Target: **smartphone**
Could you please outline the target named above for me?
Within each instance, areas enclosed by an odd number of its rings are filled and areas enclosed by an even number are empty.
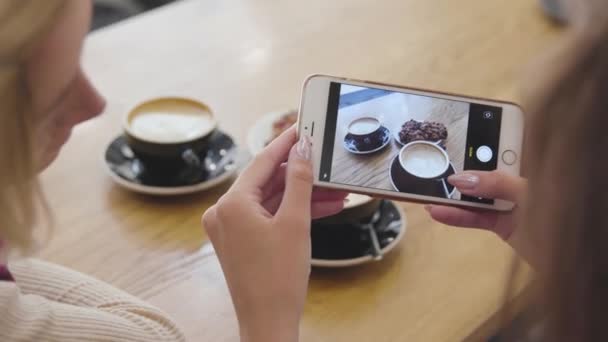
[[[298,133],[308,135],[313,143],[312,154],[315,182],[318,186],[400,200],[496,210],[511,210],[514,203],[498,199],[473,197],[462,194],[446,181],[449,175],[466,170],[500,171],[519,176],[524,127],[524,117],[521,107],[512,103],[358,80],[322,75],[312,75],[304,82],[298,121]]]

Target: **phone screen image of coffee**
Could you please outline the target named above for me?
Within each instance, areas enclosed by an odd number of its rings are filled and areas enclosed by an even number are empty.
[[[380,127],[380,123],[377,119],[370,117],[364,117],[358,119],[354,121],[350,124],[348,129],[349,133],[356,135],[365,135],[370,134],[376,131]]]
[[[440,150],[440,147],[429,145],[431,144],[415,143],[408,146],[404,147],[400,153],[400,161],[403,168],[409,173],[417,177],[428,179],[441,176],[445,172],[449,165],[449,161]]]
[[[410,120],[419,122],[438,123],[430,126],[447,130],[440,135],[439,144],[447,153],[450,161],[456,171],[461,171],[464,167],[468,123],[470,103],[396,92],[386,91],[370,88],[359,88],[351,92],[340,95],[337,111],[331,162],[331,175],[329,181],[335,183],[391,191],[396,191],[390,177],[390,167],[398,156],[403,145],[396,140],[404,124]],[[359,119],[372,117],[391,132],[392,140],[387,147],[374,153],[359,155],[347,150],[344,146],[346,135],[373,129],[373,123],[365,120],[359,125]],[[420,162],[410,167],[423,176],[420,164],[424,164],[427,170],[436,170],[443,169],[445,165],[437,159],[435,164],[431,161]],[[456,193],[452,198],[459,199],[460,194]],[[424,174],[436,173],[428,171]],[[365,96],[367,91],[371,96]],[[428,137],[435,137],[432,133]]]

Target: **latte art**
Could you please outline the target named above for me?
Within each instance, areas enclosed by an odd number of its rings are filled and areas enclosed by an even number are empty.
[[[178,113],[156,112],[145,112],[137,115],[132,118],[130,122],[130,128],[134,135],[143,139],[150,141],[165,143],[178,142],[191,140],[201,136],[208,132],[212,129],[214,123],[209,116],[198,113]]]
[[[444,154],[437,147],[426,144],[416,144],[410,146],[402,151],[400,159],[402,167],[409,173],[415,176],[423,178],[432,178],[437,177],[443,174],[449,166]]]

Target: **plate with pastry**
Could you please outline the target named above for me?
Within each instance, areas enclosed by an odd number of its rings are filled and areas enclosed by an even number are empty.
[[[252,155],[256,155],[261,151],[273,140],[297,122],[298,114],[298,109],[287,109],[268,113],[263,116],[249,129],[247,139],[247,144],[249,151]]]
[[[445,149],[448,136],[448,132],[446,126],[442,123],[430,121],[419,121],[412,119],[407,121],[398,129],[394,131],[394,138],[399,144],[404,145],[414,141],[423,141],[438,142],[441,147]]]

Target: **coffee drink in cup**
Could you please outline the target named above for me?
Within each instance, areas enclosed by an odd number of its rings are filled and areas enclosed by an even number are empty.
[[[174,99],[168,99],[164,102],[158,101],[145,103],[132,112],[129,116],[127,124],[131,134],[141,139],[152,142],[156,142],[165,144],[189,141],[206,135],[212,131],[215,127],[215,121],[210,111],[205,107],[201,106],[197,106],[195,102],[181,102]]]
[[[417,177],[426,179],[437,178],[444,174],[449,169],[449,158],[446,152],[440,147],[433,143],[421,141],[417,141],[408,144],[403,147],[400,152],[399,159],[401,165],[404,170],[410,174]]]
[[[216,127],[216,122],[210,109],[203,103],[193,100],[182,98],[161,98],[144,102],[128,113],[124,122],[124,130],[128,145],[139,159],[151,169],[173,172],[186,166],[200,167],[201,163],[200,155],[204,154],[208,146],[209,138]]]
[[[370,117],[365,117],[354,120],[348,127],[348,133],[359,136],[368,135],[373,133],[377,131],[380,127],[380,123],[377,119]]]
[[[209,131],[214,125],[212,119],[205,115],[190,113],[145,112],[135,116],[131,119],[130,124],[131,130],[134,135],[149,141],[154,141],[162,143],[170,143],[190,140],[200,136],[204,133]]]

